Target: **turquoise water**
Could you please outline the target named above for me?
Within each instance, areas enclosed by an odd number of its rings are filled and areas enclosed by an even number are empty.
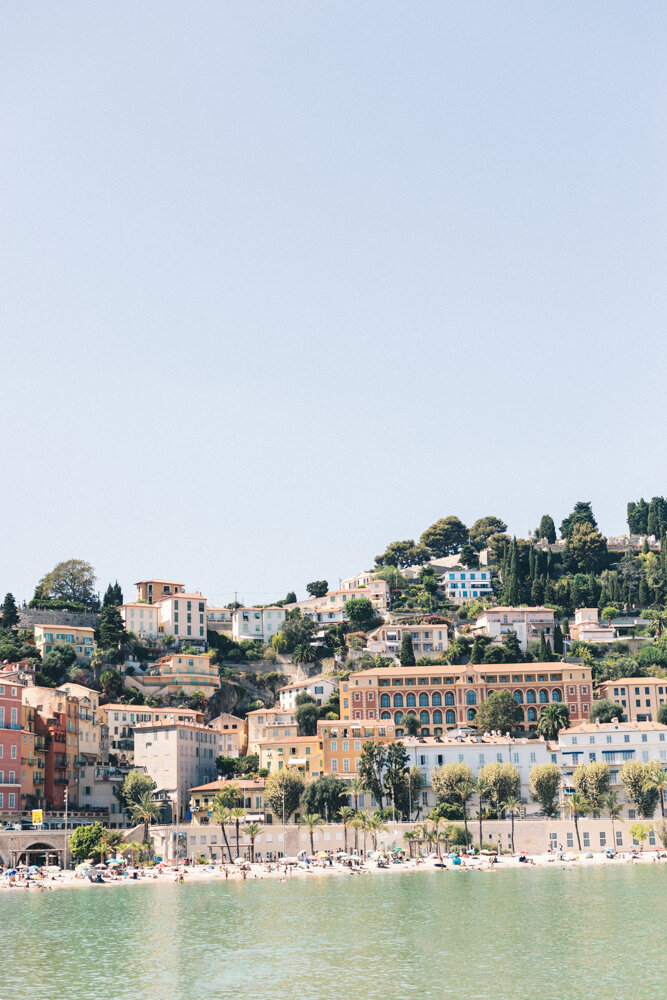
[[[613,869],[508,871],[491,874],[447,872],[393,874],[384,876],[295,878],[286,883],[264,880],[230,883],[142,885],[35,893],[7,893],[0,896],[2,931],[1,1000],[201,1000],[246,996],[251,1000],[353,1000],[455,997],[459,1000],[563,1000],[567,998],[641,998],[663,991],[667,977],[663,967],[664,930],[667,925],[667,869],[662,866],[618,866]]]

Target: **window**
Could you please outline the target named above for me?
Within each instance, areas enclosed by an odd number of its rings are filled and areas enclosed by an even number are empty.
[[[567,832],[566,837],[566,844],[568,848],[573,848],[574,846],[574,836],[572,832]]]
[[[476,692],[469,690],[466,693],[466,705],[476,705],[477,701]],[[470,713],[468,713],[468,717],[470,718]],[[474,712],[473,715],[474,718]]]
[[[429,702],[428,694],[422,692],[419,696],[419,703],[420,707],[428,706]]]

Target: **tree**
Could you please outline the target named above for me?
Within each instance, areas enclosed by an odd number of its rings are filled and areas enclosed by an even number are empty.
[[[307,592],[314,598],[320,598],[326,596],[328,589],[328,581],[324,580],[318,580],[307,584],[306,587]]]
[[[283,814],[286,822],[297,808],[304,790],[304,778],[296,771],[284,769],[283,770],[270,774],[264,792],[264,800],[276,817],[282,821]]]
[[[100,677],[100,682],[103,694],[107,701],[114,701],[123,690],[123,678],[121,674],[115,670],[108,669],[103,671]]]
[[[277,635],[282,635],[286,644],[284,652],[292,652],[299,646],[308,648],[313,639],[316,628],[315,624],[309,617],[303,616],[299,607],[287,612],[283,621],[280,631]],[[282,651],[273,646],[278,652]]]
[[[431,774],[431,784],[438,803],[461,804],[457,794],[457,785],[462,782],[474,785],[474,776],[472,770],[467,764],[460,762],[458,763],[444,764],[434,769]]]
[[[667,774],[660,763],[652,760],[649,764],[649,772],[646,778],[646,786],[657,791],[659,798],[662,818],[665,819],[665,792],[667,788]]]
[[[42,599],[49,600],[53,599],[79,603],[89,606],[94,606],[97,602],[95,595],[95,589],[96,579],[93,567],[85,561],[76,559],[71,559],[57,564],[51,572],[46,574],[38,583],[37,588]]]
[[[413,811],[418,816],[421,810],[419,796],[425,784],[425,779],[420,769],[414,764],[409,770],[407,777],[408,783],[409,798],[408,803],[408,821],[411,822]]]
[[[657,720],[659,724],[663,725],[667,725],[667,704],[664,704],[659,707],[657,715]]]
[[[358,760],[357,768],[359,777],[363,783],[364,788],[372,793],[378,803],[380,809],[383,809],[384,791],[384,774],[387,764],[387,753],[383,744],[375,743],[371,740],[367,740],[362,745],[361,755]]]
[[[354,810],[349,806],[341,806],[338,811],[339,821],[343,824],[344,830],[344,850],[346,854],[348,849],[347,832],[349,826],[350,826],[355,814]]]
[[[647,619],[650,623],[650,628],[659,639],[662,635],[667,630],[667,610],[655,609],[648,609],[642,612],[641,617]]]
[[[590,810],[594,818],[598,818],[610,789],[610,772],[607,764],[601,761],[594,761],[586,765],[580,765],[575,768],[573,775],[573,786],[589,804]]]
[[[56,647],[46,656],[39,666],[37,673],[37,681],[39,685],[55,687],[62,683],[69,669],[76,661],[76,654],[73,647],[67,643]]]
[[[493,691],[481,703],[475,715],[474,724],[478,732],[489,732],[493,730],[504,732],[512,732],[522,717],[521,709],[516,702],[509,691]]]
[[[401,574],[397,567],[392,565],[387,565],[377,569],[374,574],[375,579],[384,580],[388,585],[391,590],[400,590],[406,588],[408,584],[407,578]]]
[[[607,546],[605,537],[592,525],[586,522],[581,522],[574,525],[571,534],[568,539],[568,551],[580,571],[584,573],[595,573],[605,568],[607,556]]]
[[[107,828],[104,828],[100,840],[100,860],[103,864],[106,860],[107,856],[117,851],[120,846],[125,844],[124,838],[121,831]]]
[[[624,786],[628,799],[636,808],[643,818],[652,818],[659,797],[659,793],[656,787],[651,785],[650,780],[652,772],[650,764],[640,761],[629,761],[624,764],[619,773],[620,778]]]
[[[0,612],[2,629],[13,629],[19,622],[19,615],[13,595],[10,593],[6,593]]]
[[[629,532],[633,534],[643,535],[648,534],[648,520],[649,506],[645,500],[641,498],[638,503],[628,502],[627,507],[627,520]]]
[[[156,822],[160,817],[162,804],[154,800],[151,791],[144,791],[138,801],[130,805],[130,812],[133,822],[137,823],[142,822],[144,827],[143,834],[143,841],[148,843],[148,827],[151,822]]]
[[[597,523],[593,514],[590,502],[579,501],[575,505],[573,511],[565,518],[561,524],[560,529],[561,536],[566,539],[570,538],[576,524],[590,524],[594,529],[597,528]]]
[[[315,736],[317,732],[317,723],[319,716],[318,707],[316,703],[312,702],[298,705],[295,712],[295,718],[300,736]]]
[[[415,565],[421,565],[429,561],[430,557],[429,549],[424,545],[416,545],[413,539],[393,542],[386,549],[384,553],[375,557],[375,562],[378,567],[390,566],[404,568]]]
[[[138,770],[132,769],[125,777],[122,784],[118,789],[116,793],[117,798],[122,807],[124,812],[129,812],[131,807],[139,803],[142,799],[145,793],[150,793],[154,789],[155,784],[152,778],[148,775]]]
[[[470,529],[469,534],[470,544],[479,551],[485,548],[489,537],[495,534],[506,532],[507,526],[502,520],[494,516],[489,515],[480,518],[476,520]]]
[[[451,515],[440,519],[423,532],[419,541],[426,547],[434,558],[442,558],[458,552],[468,539],[468,530],[458,517]]]
[[[384,789],[388,800],[391,800],[392,805],[402,816],[408,812],[408,789],[409,757],[402,742],[389,743],[386,748],[385,761]]]
[[[561,773],[557,764],[551,763],[536,765],[531,768],[529,779],[531,795],[534,801],[538,802],[547,818],[555,816],[557,809],[556,803],[561,777]]]
[[[103,830],[102,825],[98,822],[79,826],[74,830],[69,842],[69,848],[73,859],[79,862],[87,860],[98,861],[100,854],[100,846]]]
[[[302,805],[305,811],[310,814],[318,814],[326,818],[327,822],[338,822],[342,806],[343,796],[347,794],[347,787],[345,782],[333,775],[322,775],[307,785],[302,798]]]
[[[615,822],[621,818],[623,809],[623,804],[619,802],[617,793],[613,792],[609,792],[605,800],[605,806],[611,822],[612,828],[612,837],[614,849],[616,846]]]
[[[518,798],[520,794],[520,774],[517,768],[509,762],[500,763],[496,761],[485,765],[480,769],[478,777],[483,777],[488,786],[488,797],[495,803],[499,816],[502,808],[502,802],[514,798]]]
[[[216,757],[216,767],[218,775],[224,778],[231,778],[237,776],[244,776],[257,774],[259,767],[259,754],[253,754],[235,758],[223,756]]]
[[[227,850],[229,863],[232,863],[232,855],[226,831],[226,824],[231,821],[231,811],[229,807],[227,798],[223,795],[218,794],[214,797],[212,805],[211,818],[214,822],[220,825],[224,843]]]
[[[132,841],[127,844],[125,850],[129,850],[131,858],[131,865],[134,866],[135,864],[135,859],[136,855],[140,855],[143,849],[143,845],[137,841]]]
[[[556,530],[553,518],[549,514],[544,514],[541,519],[538,527],[536,531],[536,535],[538,539],[545,539],[550,544],[554,544],[556,541]]]
[[[122,589],[116,580],[115,584],[109,584],[103,598],[103,607],[112,606],[117,607],[123,604],[123,598]]]
[[[502,647],[504,662],[511,663],[520,663],[525,660],[516,631],[511,630],[503,636]]]
[[[262,832],[262,826],[257,823],[246,823],[245,828],[246,832],[250,840],[250,856],[251,863],[254,863],[255,857],[255,841]]]
[[[578,825],[578,820],[580,816],[585,816],[590,810],[589,804],[582,794],[575,792],[564,795],[564,807],[570,814],[574,823],[578,847],[581,852],[581,843]]]
[[[118,609],[112,605],[108,605],[102,608],[99,632],[100,639],[99,640],[102,649],[114,649],[119,647],[126,635],[125,625]]]
[[[375,616],[375,610],[369,598],[362,597],[360,598],[351,598],[344,603],[344,612],[347,619],[352,622],[355,627],[363,629],[369,625],[373,620]]]
[[[609,626],[611,623],[611,619],[617,617],[619,613],[618,608],[612,605],[607,605],[601,610],[600,615],[601,619],[605,620],[606,619]]]
[[[403,634],[401,641],[400,656],[400,664],[403,666],[415,666],[415,658],[411,633],[406,630]]]
[[[519,813],[521,802],[519,798],[515,796],[512,796],[501,803],[501,808],[505,811],[509,812],[511,821],[511,853],[514,854],[514,815]]]
[[[475,786],[478,798],[478,811],[479,833],[479,846],[481,851],[483,844],[483,805],[484,799],[488,797],[491,790],[487,780],[483,774],[479,774]]]
[[[536,729],[537,733],[546,740],[551,741],[556,740],[561,729],[569,727],[569,711],[566,705],[562,702],[557,702],[545,706],[539,717]]]
[[[629,833],[633,840],[639,844],[642,844],[649,836],[653,829],[651,824],[636,822],[629,827]]]
[[[311,854],[314,854],[314,833],[317,828],[323,824],[323,819],[319,814],[305,813],[300,820],[299,825],[307,828],[309,835],[311,851]]]
[[[234,822],[235,826],[236,844],[236,856],[240,858],[240,826],[241,820],[245,818],[245,809],[240,806],[233,806],[229,811],[230,820]]]
[[[414,737],[418,735],[421,727],[419,720],[414,712],[410,712],[403,717],[403,724],[405,731],[405,735],[409,737]]]
[[[615,717],[619,722],[625,720],[624,710],[621,705],[608,699],[601,699],[593,702],[589,714],[589,721],[592,723],[598,720],[602,724],[610,723]]]

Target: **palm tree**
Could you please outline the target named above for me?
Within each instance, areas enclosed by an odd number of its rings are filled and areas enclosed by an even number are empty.
[[[569,713],[565,704],[561,702],[556,702],[544,707],[540,714],[537,725],[536,730],[539,735],[543,736],[545,740],[554,740],[558,738],[558,733],[561,729],[569,727]]]
[[[213,807],[211,817],[215,822],[220,824],[224,842],[227,849],[230,865],[232,862],[232,858],[231,851],[226,832],[226,825],[231,819],[230,810],[226,803],[226,797],[218,793],[213,800]]]
[[[509,811],[511,820],[511,849],[513,855],[514,853],[514,814],[519,812],[521,801],[519,798],[511,796],[508,799],[501,803],[501,809]]]
[[[99,687],[101,673],[105,664],[105,659],[104,652],[97,647],[90,658],[89,664],[93,674],[93,684],[97,687]]]
[[[665,819],[665,807],[664,794],[667,787],[667,774],[658,761],[652,761],[650,765],[650,771],[646,781],[646,788],[658,790],[661,809],[662,818]]]
[[[256,838],[261,834],[262,828],[260,824],[256,823],[249,823],[244,826],[250,841],[251,863],[254,863],[255,857],[255,851],[254,847]]]
[[[307,827],[309,833],[311,852],[311,854],[314,854],[314,833],[316,828],[324,823],[320,814],[316,813],[305,813],[299,821],[299,825],[302,826]]]
[[[578,850],[581,851],[581,843],[578,825],[578,820],[580,816],[585,816],[590,810],[590,805],[587,799],[580,793],[575,791],[565,795],[563,802],[564,806],[569,812],[573,819],[577,838]]]
[[[420,841],[425,842],[427,846],[427,851],[429,851],[432,843],[433,843],[434,827],[430,824],[428,820],[426,820],[416,828],[419,830]]]
[[[359,776],[355,776],[347,782],[347,789],[341,793],[341,798],[348,799],[351,794],[353,801],[353,807],[355,814],[358,813],[358,804],[359,796],[366,791],[365,783]],[[355,829],[355,853],[358,853],[358,834],[360,826],[351,822],[350,825]]]
[[[441,856],[440,847],[441,840],[439,833],[440,825],[443,823],[447,823],[447,821],[444,817],[437,813],[431,813],[429,818],[432,825],[432,834],[436,849],[439,858]]]
[[[409,853],[411,859],[413,856],[413,846],[415,842],[419,836],[417,829],[407,831],[403,833],[403,841],[408,843]]]
[[[377,850],[378,840],[379,834],[387,831],[388,827],[382,816],[377,812],[368,818],[368,828],[372,835],[373,839],[374,850]]]
[[[100,861],[105,864],[107,854],[111,854],[122,844],[124,844],[124,839],[121,831],[104,828],[101,835],[100,842]]]
[[[235,824],[236,834],[236,846],[237,850],[236,853],[237,857],[240,857],[240,843],[239,839],[240,823],[245,816],[245,810],[241,807],[237,806],[229,810],[229,814],[230,820],[233,820]]]
[[[148,829],[150,822],[156,822],[160,817],[162,807],[162,803],[158,802],[154,799],[150,790],[144,792],[136,803],[131,804],[130,809],[131,817],[135,823],[143,823],[144,829],[144,834],[143,839],[146,844],[149,840]]]
[[[655,633],[658,638],[662,635],[663,631],[667,630],[667,610],[649,609],[643,612],[642,617],[649,620],[651,630]]]
[[[610,818],[612,827],[612,832],[613,846],[615,851],[616,845],[615,828],[614,824],[616,820],[620,819],[622,815],[623,806],[621,802],[619,802],[617,793],[612,791],[608,793],[605,799],[606,808]]]
[[[339,813],[340,820],[344,827],[344,848],[346,854],[347,852],[347,830],[355,814],[353,809],[349,806],[344,806],[340,808]]]
[[[367,834],[369,831],[369,814],[367,810],[359,810],[353,822],[359,824],[357,828],[363,833],[364,841],[364,857],[366,856],[367,850]]]
[[[478,796],[479,815],[479,844],[481,852],[483,842],[483,829],[482,825],[483,817],[483,800],[491,794],[491,787],[482,774],[477,779],[475,790]]]
[[[460,800],[462,809],[466,840],[466,849],[469,843],[469,837],[467,819],[467,803],[472,795],[475,787],[473,783],[467,780],[461,780],[456,784],[455,789],[456,797]]]
[[[133,841],[128,844],[126,849],[130,851],[131,857],[131,863],[133,867],[135,864],[135,856],[137,853],[140,855],[143,849],[143,845],[137,841]]]

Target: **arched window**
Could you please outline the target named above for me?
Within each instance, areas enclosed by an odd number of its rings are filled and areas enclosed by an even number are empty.
[[[386,712],[381,712],[381,714],[380,718],[383,720],[388,720],[392,719],[390,713],[385,711]]]
[[[420,714],[420,722],[422,726],[429,726],[429,713],[426,711],[422,711]]]
[[[395,694],[393,703],[395,707],[400,707],[402,708],[404,703],[402,694]]]
[[[477,701],[476,692],[469,690],[466,693],[466,705],[476,705]]]
[[[527,708],[527,722],[535,722],[537,718],[537,713],[535,708]]]
[[[475,717],[476,711],[473,709],[468,709],[467,712],[467,720],[469,721],[473,721]]]
[[[416,707],[416,699],[414,693],[408,693],[406,697],[406,707]]]
[[[437,736],[442,736],[442,728],[435,728],[434,731],[434,735]]]
[[[395,712],[394,715],[394,720],[396,724],[400,724],[403,718],[403,713],[401,712]]]
[[[433,724],[442,724],[442,712],[439,710],[435,710],[433,713]]]
[[[552,693],[552,701],[555,702],[560,702],[562,699],[561,691],[557,689],[555,689]]]
[[[420,693],[419,698],[419,706],[429,706],[429,701],[428,694],[424,693]]]
[[[442,706],[442,701],[441,695],[439,692],[435,692],[432,696],[432,706]]]
[[[517,690],[513,692],[513,697],[515,701],[517,704],[521,704],[523,700],[522,692]]]
[[[547,690],[541,689],[539,692],[539,701],[542,705],[549,702],[549,696]]]
[[[454,710],[447,710],[446,713],[446,725],[454,725],[456,721],[455,714]]]
[[[446,692],[445,697],[445,706],[454,706],[455,702],[454,696],[452,692]]]
[[[529,704],[536,704],[536,698],[535,691],[529,689],[526,693],[526,702]]]
[[[390,696],[387,694],[381,694],[381,708],[390,707],[391,703]]]

